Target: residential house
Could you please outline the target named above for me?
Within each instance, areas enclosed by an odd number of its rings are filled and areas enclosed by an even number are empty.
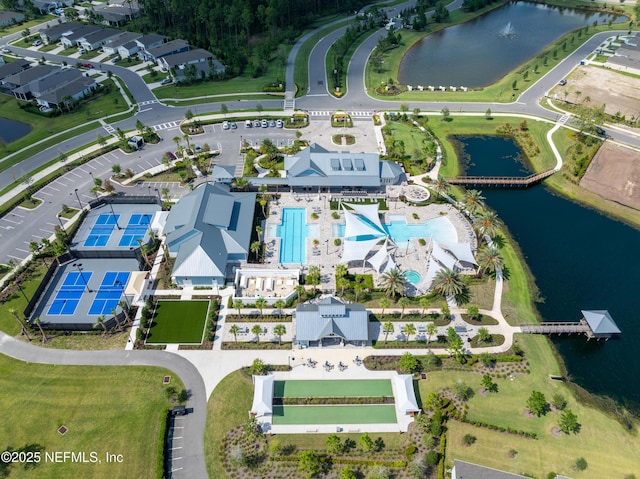
[[[184,52],[189,50],[188,42],[180,39],[179,40],[175,40],[165,43],[153,48],[141,50],[138,54],[143,61],[149,61],[157,63],[160,58],[178,53]]]
[[[30,63],[26,60],[22,59],[18,59],[14,61],[0,66],[0,90],[9,91],[9,88],[4,86],[4,80],[9,77],[30,68]]]
[[[87,51],[92,50],[97,50],[103,46],[108,40],[120,35],[121,32],[119,30],[106,28],[94,32],[87,35],[80,39],[79,40],[79,45]]]
[[[165,36],[156,34],[147,34],[135,40],[140,52],[141,51],[145,51],[159,46],[166,43],[167,39]],[[141,54],[141,59],[144,59]]]
[[[118,47],[117,51],[118,55],[122,58],[126,58],[134,56],[139,50],[138,44],[134,41],[130,41]]]
[[[4,89],[12,91],[15,97],[22,100],[29,100],[32,98],[28,89],[24,90],[22,89],[33,81],[43,78],[53,73],[54,71],[59,70],[59,67],[48,65],[38,65],[19,72],[6,78],[2,81]]]
[[[638,37],[631,37],[616,50],[615,54],[607,58],[605,65],[610,68],[640,76],[640,42],[638,42]]]
[[[92,77],[81,76],[67,83],[41,94],[36,100],[39,105],[45,108],[53,109],[58,108],[63,108],[73,101],[78,101],[88,95],[93,91],[97,89],[98,85]]]
[[[209,286],[224,284],[227,278],[232,278],[232,267],[237,267],[247,261],[253,227],[256,194],[249,192],[231,192],[225,185],[205,183],[180,199],[172,208],[167,217],[163,230],[170,256],[176,258],[171,279],[180,286]]]
[[[62,0],[58,1],[42,0],[32,0],[32,3],[35,9],[39,10],[43,14],[48,14],[53,12],[59,8],[71,7],[75,4],[73,0]]]
[[[103,29],[101,27],[94,25],[81,25],[78,27],[73,29],[70,33],[62,35],[60,39],[61,42],[65,48],[70,48],[75,46],[79,46],[79,42],[83,39],[90,34]]]
[[[110,55],[114,55],[119,53],[118,48],[126,44],[130,43],[137,47],[137,45],[134,40],[141,38],[142,34],[134,32],[121,32],[118,36],[108,39],[103,46],[103,52]],[[135,49],[134,53],[138,51]]]
[[[66,22],[50,26],[38,32],[42,41],[47,44],[51,43],[55,43],[61,40],[62,36],[71,34],[74,30],[84,25],[76,22]]]
[[[196,49],[161,57],[157,61],[158,65],[165,70],[170,72],[176,82],[182,81],[186,78],[196,79],[209,77],[211,73],[223,73],[225,68],[218,60],[214,58],[213,54],[203,49]]]
[[[140,16],[140,9],[138,5],[134,3],[131,3],[127,5],[107,5],[95,7],[93,9],[97,19],[102,18],[101,23],[111,26],[121,26],[135,18]]]
[[[391,162],[381,161],[377,153],[331,152],[316,144],[311,144],[309,148],[304,149],[295,155],[285,157],[284,164],[287,183],[292,189],[337,191],[348,190],[378,190],[384,184],[400,184],[404,178],[401,166]]]
[[[3,27],[12,25],[23,22],[25,19],[25,15],[22,13],[6,11],[0,10],[0,27]]]
[[[295,343],[302,347],[318,347],[350,344],[358,346],[365,346],[369,340],[369,313],[362,304],[352,303],[345,303],[334,297],[328,297],[316,303],[299,304],[296,308],[295,314],[296,324]]]

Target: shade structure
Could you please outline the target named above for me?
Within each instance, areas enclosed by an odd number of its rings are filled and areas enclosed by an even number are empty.
[[[396,374],[393,378],[393,385],[396,407],[400,412],[404,412],[405,414],[413,412],[418,412],[420,409],[417,404],[413,384],[413,375],[404,375]]]
[[[432,253],[431,257],[436,260],[444,266],[449,269],[453,269],[454,266],[457,260],[452,255],[448,253],[441,247],[437,243],[433,243]]]
[[[430,258],[427,267],[427,271],[423,279],[423,283],[427,284],[428,283],[432,282],[438,272],[444,268],[432,258]]]
[[[391,256],[389,256],[388,261],[383,271],[385,273],[393,269],[397,268],[397,266]]]
[[[608,334],[619,334],[621,331],[616,324],[607,310],[581,310],[583,316],[589,325],[595,335]]]
[[[372,239],[359,241],[353,240],[345,240],[341,259],[341,263],[347,263],[351,261],[363,261],[374,247],[381,242],[382,238],[377,237]]]
[[[344,209],[345,219],[345,231],[344,235],[345,239],[349,239],[373,237],[381,237],[386,236],[383,230],[378,229],[376,225],[351,211]]]
[[[264,376],[253,376],[254,390],[254,394],[253,403],[251,408],[251,412],[259,416],[272,414],[273,393],[274,387],[274,376],[271,374]]]
[[[342,203],[350,207],[357,213],[368,220],[368,221],[378,232],[378,234],[387,235],[381,223],[379,215],[379,204],[378,202],[370,204],[360,204]]]
[[[382,266],[385,262],[389,256],[387,248],[388,242],[386,238],[385,239],[379,250],[372,256],[367,260],[378,273],[379,273]]]
[[[477,265],[477,263],[472,252],[470,243],[439,243],[442,247],[454,255],[459,261]]]

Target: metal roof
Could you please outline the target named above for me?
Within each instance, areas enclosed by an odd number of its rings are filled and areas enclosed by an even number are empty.
[[[298,305],[296,309],[296,341],[317,341],[323,338],[340,337],[348,341],[368,341],[368,311],[360,304],[346,304],[331,296],[315,304],[306,304]]]
[[[581,310],[582,314],[589,325],[594,334],[619,334],[621,331],[616,324],[607,310]]]

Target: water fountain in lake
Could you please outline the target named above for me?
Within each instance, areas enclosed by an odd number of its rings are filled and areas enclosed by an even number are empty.
[[[515,31],[510,21],[499,31],[498,36],[502,38],[511,38],[515,36]]]

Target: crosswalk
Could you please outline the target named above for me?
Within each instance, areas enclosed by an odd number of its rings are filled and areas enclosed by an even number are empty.
[[[370,111],[346,111],[352,117],[371,117],[374,113]],[[310,111],[307,113],[311,116],[331,116],[336,111]]]
[[[105,131],[110,135],[116,134],[115,133],[115,129],[112,125],[105,123],[102,125]]]
[[[153,104],[156,104],[161,103],[157,100],[150,100],[148,101],[143,101],[138,103],[137,105],[140,107]]]
[[[173,121],[169,122],[163,123],[160,124],[151,126],[151,129],[155,132],[163,130],[174,129],[179,127],[180,121]]]
[[[569,114],[564,114],[558,121],[558,123],[562,125],[566,123],[570,118],[572,116]]]

